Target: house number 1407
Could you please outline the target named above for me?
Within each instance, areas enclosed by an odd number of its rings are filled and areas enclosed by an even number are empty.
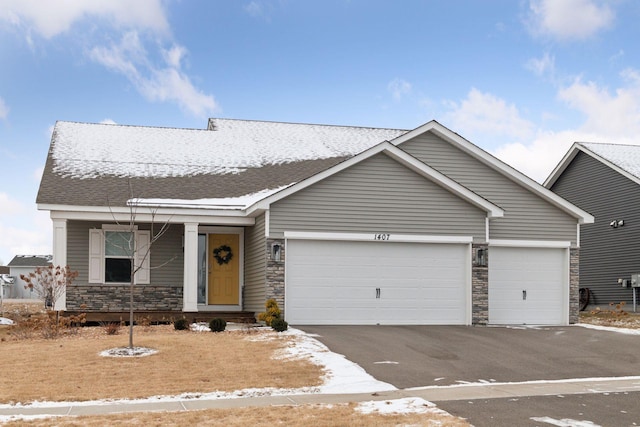
[[[374,234],[374,240],[378,240],[385,241],[390,239],[390,234]]]

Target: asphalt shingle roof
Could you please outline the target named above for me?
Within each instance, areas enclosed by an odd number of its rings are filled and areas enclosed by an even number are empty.
[[[89,206],[123,206],[131,198],[195,199],[239,197],[269,189],[279,188],[303,180],[383,141],[393,139],[403,134],[406,130],[266,122],[210,118],[208,130],[166,128],[66,122],[58,122],[55,127],[36,203]]]
[[[9,267],[31,267],[48,266],[51,262],[53,258],[52,255],[17,255],[6,265]]]

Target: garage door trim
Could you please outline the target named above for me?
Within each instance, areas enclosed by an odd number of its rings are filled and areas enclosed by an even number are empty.
[[[426,235],[413,235],[390,233],[342,233],[285,231],[284,235],[285,239],[322,240],[351,241],[385,241],[403,243],[440,243],[463,244],[470,244],[474,241],[472,236],[448,236]]]
[[[492,239],[488,241],[490,247],[511,247],[534,248],[571,248],[571,242],[567,241],[549,241],[527,240],[506,240]]]

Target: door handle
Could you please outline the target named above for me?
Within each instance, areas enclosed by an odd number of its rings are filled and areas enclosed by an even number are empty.
[[[526,300],[527,298],[527,291],[525,290],[523,290],[522,293],[523,300]]]
[[[380,288],[376,288],[376,299],[379,299],[381,294],[381,290]]]

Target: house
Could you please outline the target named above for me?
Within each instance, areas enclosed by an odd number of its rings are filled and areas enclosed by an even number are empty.
[[[13,278],[11,286],[8,293],[5,292],[5,298],[24,299],[39,299],[37,293],[30,289],[25,289],[26,283],[19,277],[22,275],[28,275],[33,272],[39,267],[46,267],[51,264],[53,257],[52,255],[17,255],[8,263],[9,271],[9,276]]]
[[[596,217],[595,223],[584,227],[581,232],[580,287],[588,288],[590,296],[589,306],[606,306],[610,303],[625,302],[632,305],[634,291],[631,287],[631,275],[640,273],[640,260],[638,256],[638,243],[640,239],[640,212],[637,208],[640,198],[640,146],[596,143],[575,143],[543,184],[559,195],[586,210]],[[638,299],[640,302],[640,291],[636,291]]]
[[[149,313],[159,312],[194,318],[221,312],[262,312],[268,298],[275,298],[291,324],[568,324],[578,320],[579,225],[593,222],[593,217],[433,120],[413,130],[384,129],[222,119],[210,119],[206,130],[59,122],[55,126],[37,199],[38,209],[49,211],[53,222],[54,264],[69,266],[80,274],[59,303],[61,309],[99,313],[126,313],[131,263],[140,270],[134,274],[135,310]],[[160,227],[170,227],[151,244]],[[126,250],[129,246],[140,249],[133,255]]]

